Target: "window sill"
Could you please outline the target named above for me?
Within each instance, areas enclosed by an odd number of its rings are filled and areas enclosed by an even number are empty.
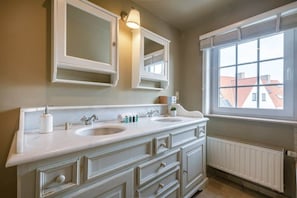
[[[262,122],[266,122],[278,124],[283,124],[297,126],[297,121],[286,120],[272,119],[261,118],[247,117],[233,116],[227,115],[211,114],[206,114],[203,116],[207,117],[220,118],[232,119],[243,120],[249,121]]]

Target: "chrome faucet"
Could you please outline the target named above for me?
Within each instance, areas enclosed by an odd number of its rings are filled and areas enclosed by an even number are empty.
[[[147,112],[147,116],[149,117],[153,117],[156,112],[159,116],[159,110],[151,110]]]
[[[93,115],[89,117],[85,116],[82,117],[81,120],[85,125],[89,125],[93,124],[94,121],[98,120],[98,116],[94,114]]]

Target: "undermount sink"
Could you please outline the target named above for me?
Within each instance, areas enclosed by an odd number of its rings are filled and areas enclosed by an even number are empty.
[[[159,117],[155,118],[152,118],[153,121],[164,122],[181,122],[182,120],[183,119],[172,117]]]
[[[117,126],[99,126],[101,127],[97,127],[84,129],[77,130],[75,133],[78,135],[83,136],[100,136],[111,135],[123,132],[126,128],[125,127]]]

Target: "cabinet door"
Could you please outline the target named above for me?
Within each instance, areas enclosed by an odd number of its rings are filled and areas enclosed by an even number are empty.
[[[118,174],[114,175],[103,181],[99,180],[95,183],[72,195],[69,197],[78,198],[87,197],[108,198],[130,198],[134,197],[134,178],[133,169],[131,169]]]
[[[117,84],[119,75],[118,73],[119,67],[118,62],[118,16],[102,8],[97,5],[85,0],[54,0],[52,3],[52,22],[53,26],[52,39],[52,63],[52,82],[79,84],[99,85],[104,86],[114,86]]]
[[[198,186],[200,182],[204,181],[202,180],[206,177],[205,164],[205,138],[204,138],[197,140],[181,148],[182,154],[182,195],[184,196],[188,193],[194,190],[194,188]]]

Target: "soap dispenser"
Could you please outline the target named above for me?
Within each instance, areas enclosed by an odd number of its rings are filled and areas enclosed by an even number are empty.
[[[41,115],[40,120],[40,133],[49,133],[53,131],[53,117],[52,115],[48,113],[48,106],[46,106],[45,109],[44,113]]]

